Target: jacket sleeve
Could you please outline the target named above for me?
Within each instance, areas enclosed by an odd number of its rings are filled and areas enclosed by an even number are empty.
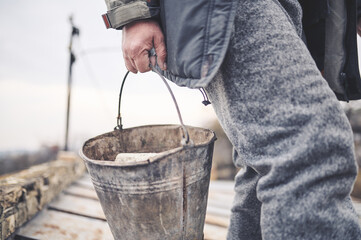
[[[137,20],[153,18],[158,16],[160,10],[159,4],[159,0],[105,0],[108,9],[107,13],[103,15],[103,19],[107,27],[108,28],[121,29],[125,25],[129,23]]]
[[[357,18],[360,19],[361,17],[361,0],[357,0]]]

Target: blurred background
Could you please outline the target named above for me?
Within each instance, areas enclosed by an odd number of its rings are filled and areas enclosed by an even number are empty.
[[[0,165],[0,174],[8,173],[17,168],[25,168],[29,165],[54,159],[58,151],[64,149],[67,102],[67,85],[69,62],[69,45],[72,28],[68,17],[73,15],[73,23],[80,31],[80,35],[75,37],[72,46],[76,59],[73,69],[69,135],[69,150],[77,152],[86,139],[113,130],[116,124],[118,95],[122,78],[126,71],[122,57],[121,46],[121,31],[106,30],[100,14],[107,12],[104,0],[71,0],[53,1],[37,0],[33,1],[17,0],[1,0],[0,5]],[[159,77],[155,73],[131,74],[125,85],[122,108],[123,123],[125,128],[141,125],[154,124],[178,124],[177,114],[168,92]],[[206,107],[202,103],[203,97],[199,91],[179,87],[170,83],[178,102],[185,124],[210,128],[216,131],[218,139],[215,152],[213,178],[222,179],[232,179],[237,170],[233,167],[231,157],[231,146],[217,121],[211,105]],[[359,101],[351,104],[343,104],[349,117],[353,117],[356,126],[361,123]],[[356,137],[357,142],[361,142],[361,137]]]
[[[121,45],[121,31],[106,30],[101,15],[107,11],[103,0],[86,1],[82,0],[49,1],[41,0],[31,1],[17,0],[11,1],[0,1],[0,142],[0,173],[5,173],[20,165],[25,168],[29,165],[55,158],[57,151],[64,149],[67,102],[67,88],[69,61],[69,45],[72,28],[68,17],[73,15],[73,23],[80,31],[80,35],[74,37],[72,48],[76,59],[73,66],[69,132],[69,150],[78,151],[85,139],[113,130],[116,124],[118,98],[121,81],[126,71],[122,58]],[[170,96],[160,78],[154,72],[144,74],[130,74],[124,88],[122,110],[124,128],[150,124],[178,123],[178,117]],[[211,106],[206,107],[202,104],[203,98],[199,91],[178,87],[171,83],[172,88],[178,101],[185,124],[197,126],[213,126],[216,120]]]

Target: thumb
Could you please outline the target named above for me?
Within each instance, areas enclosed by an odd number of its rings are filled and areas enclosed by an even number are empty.
[[[166,70],[167,68],[167,66],[165,62],[167,53],[166,54],[166,49],[165,45],[164,38],[163,36],[159,37],[155,37],[154,40],[154,46],[157,57],[157,61],[158,65],[162,70]]]

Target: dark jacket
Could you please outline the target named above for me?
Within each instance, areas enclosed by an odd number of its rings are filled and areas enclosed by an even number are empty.
[[[227,49],[231,33],[236,10],[239,0],[197,0],[189,1],[169,0],[159,1],[160,21],[166,41],[167,53],[167,71],[162,71],[163,75],[180,86],[186,86],[192,88],[197,88],[204,87],[213,79],[223,60]],[[113,29],[121,27],[127,23],[135,20],[156,17],[156,12],[150,5],[154,6],[158,1],[132,0],[106,0],[108,8],[107,16]],[[128,11],[126,15],[120,14]]]
[[[103,17],[111,28],[119,29],[127,23],[137,20],[151,18],[159,18],[165,35],[167,50],[167,71],[162,72],[164,76],[181,86],[186,86],[192,88],[204,87],[212,80],[221,64],[227,50],[238,0],[203,0],[191,1],[167,0],[105,0],[108,8],[107,16]],[[300,0],[304,13],[304,24],[308,47],[318,66],[324,73],[325,78],[339,99],[348,100],[361,98],[361,81],[358,68],[356,29],[356,2],[361,0]],[[343,24],[336,24],[341,21],[333,21],[335,16],[331,10],[343,13]],[[313,30],[314,24],[323,21],[320,25]],[[321,39],[321,41],[312,41],[312,38]]]
[[[308,48],[318,67],[322,71],[325,78],[336,95],[341,100],[353,100],[361,98],[361,81],[359,72],[357,50],[357,42],[356,25],[358,17],[361,17],[361,0],[299,0],[303,10],[303,27]]]

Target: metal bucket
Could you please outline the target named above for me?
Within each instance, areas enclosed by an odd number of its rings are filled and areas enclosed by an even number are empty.
[[[183,134],[181,126],[171,125],[153,125],[113,131],[91,139],[85,142],[80,153],[85,162],[112,233],[116,240],[139,240],[143,239],[150,240],[203,239],[203,230],[205,218],[213,149],[213,145],[216,138],[213,131],[201,128],[187,127],[188,132],[193,144],[184,145],[179,142]],[[114,161],[118,153],[158,153],[146,160],[120,163]]]
[[[181,239],[198,240],[203,239],[203,231],[206,211],[214,142],[216,138],[213,131],[206,129],[184,126],[176,100],[169,86],[163,76],[153,68],[156,73],[160,76],[171,94],[176,107],[181,125],[157,125],[123,129],[120,110],[123,86],[129,72],[125,75],[120,89],[118,111],[117,125],[114,131],[93,138],[85,142],[80,153],[85,162],[109,225],[115,240],[174,240]],[[114,161],[119,153],[153,153],[145,159],[130,159],[130,161],[122,162]],[[205,98],[204,104],[209,104],[209,100]]]

